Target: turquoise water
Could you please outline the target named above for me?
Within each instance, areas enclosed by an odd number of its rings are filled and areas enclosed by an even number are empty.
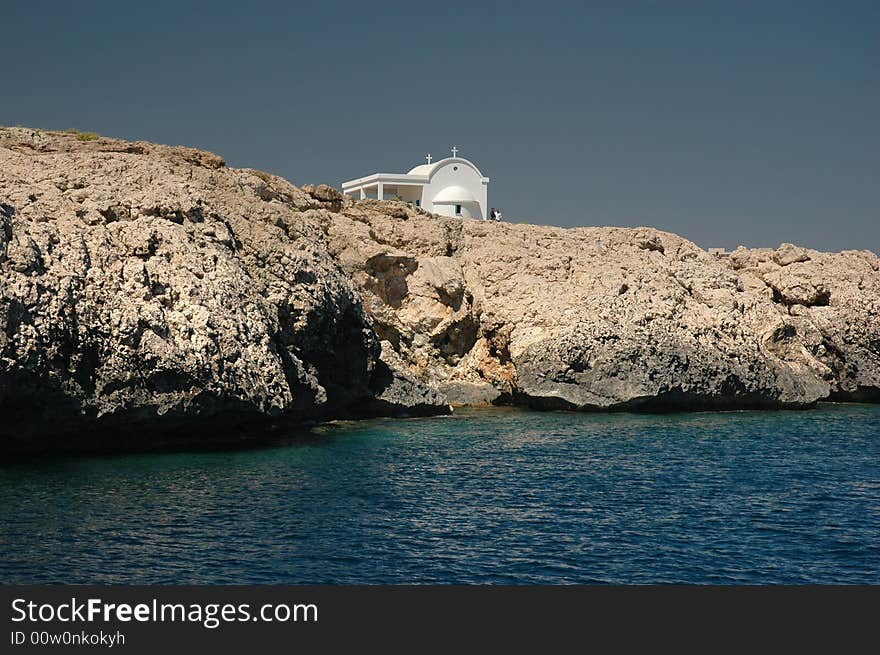
[[[532,413],[512,409],[468,410],[443,418],[371,421],[331,426],[270,446],[226,452],[141,454],[5,464],[0,471],[0,583],[880,583],[880,406],[830,405],[806,412],[741,412],[664,415]]]

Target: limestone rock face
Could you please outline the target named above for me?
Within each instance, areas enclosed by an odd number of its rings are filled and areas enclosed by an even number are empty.
[[[339,198],[323,192],[309,196],[280,178],[227,168],[218,156],[200,151],[107,140],[79,142],[74,135],[0,128],[0,405],[2,437],[13,440],[143,422],[151,426],[195,425],[268,417],[318,418],[349,415],[379,407],[383,413],[446,410],[445,398],[411,380],[404,388],[381,360],[381,343],[362,308],[359,292],[328,254],[319,214]]]
[[[377,330],[419,379],[444,391],[451,402],[472,403],[514,401],[542,408],[679,410],[683,409],[803,407],[822,399],[873,399],[880,388],[880,279],[877,256],[867,251],[828,254],[784,244],[778,249],[740,250],[719,259],[680,237],[648,228],[560,228],[462,220],[435,216],[391,202],[349,201],[340,213],[326,215],[329,248],[362,291],[363,303]]]
[[[328,418],[378,413],[446,412],[448,402],[467,404],[513,402],[544,408],[649,410],[808,406],[820,399],[880,400],[880,259],[870,251],[824,253],[785,243],[777,249],[738,249],[727,256],[712,256],[684,238],[649,228],[562,228],[446,218],[394,201],[350,200],[328,185],[296,187],[274,174],[227,168],[220,157],[196,150],[17,128],[0,128],[0,412],[0,436],[7,441],[125,426],[216,426],[217,430],[247,420]]]
[[[780,255],[780,251],[790,253],[786,243],[777,250],[758,249],[752,250],[740,248],[731,254],[729,265],[741,276],[766,285],[764,295],[771,298],[786,323],[786,332],[779,341],[825,367],[820,369],[832,385],[831,398],[841,400],[880,400],[880,258],[868,250],[827,253],[801,248],[796,259]]]

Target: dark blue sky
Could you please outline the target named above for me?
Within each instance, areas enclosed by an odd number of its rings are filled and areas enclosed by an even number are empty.
[[[490,177],[490,204],[502,208],[506,219],[561,225],[650,225],[678,233],[704,246],[774,245],[787,240],[823,249],[880,248],[880,2],[654,1],[504,3],[439,1],[334,3],[328,2],[47,2],[11,0],[2,5],[0,124],[92,130],[112,136],[202,147],[222,154],[230,164],[277,172],[295,183],[340,181],[379,170],[396,173],[422,162],[425,154],[444,157],[454,143]]]

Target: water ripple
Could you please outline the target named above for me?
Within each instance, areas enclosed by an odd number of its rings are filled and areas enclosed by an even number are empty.
[[[736,412],[662,416],[538,413],[504,409],[461,411],[451,418],[373,421],[321,427],[305,441],[290,440],[285,446],[231,452],[175,453],[56,460],[11,464],[0,469],[0,583],[702,583],[880,583],[880,407],[832,404],[812,412]]]

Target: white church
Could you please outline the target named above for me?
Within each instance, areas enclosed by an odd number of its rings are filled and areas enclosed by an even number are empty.
[[[359,199],[370,198],[385,200],[398,198],[434,213],[452,217],[488,219],[487,194],[489,181],[471,161],[458,156],[458,148],[452,147],[452,156],[433,163],[430,153],[426,158],[427,163],[416,166],[407,173],[376,173],[342,183],[342,189],[345,194]]]

